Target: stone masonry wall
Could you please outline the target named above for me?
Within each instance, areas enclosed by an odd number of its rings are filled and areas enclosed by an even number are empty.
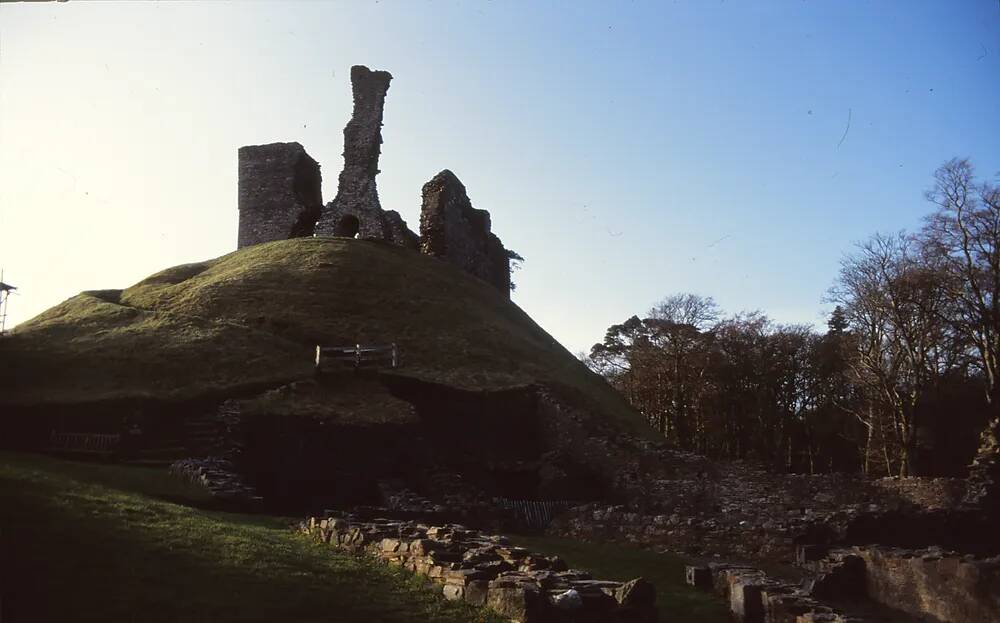
[[[394,244],[416,248],[417,240],[396,211],[382,211],[377,192],[376,178],[382,140],[381,131],[385,98],[392,76],[387,71],[372,71],[363,66],[355,66],[350,70],[354,101],[353,114],[344,131],[344,168],[340,174],[337,195],[323,210],[316,228],[317,235],[335,235],[390,242]]]
[[[963,478],[886,477],[872,481],[874,486],[919,508],[929,510],[945,510],[958,508],[966,489],[966,482]]]
[[[491,233],[490,214],[486,211],[473,208],[463,184],[451,171],[445,169],[424,185],[422,192],[422,203],[420,227],[421,237],[421,252],[441,258],[490,283],[508,297],[510,293],[510,270],[508,254],[498,237]]]
[[[392,77],[387,71],[373,71],[361,65],[351,68],[353,115],[344,130],[344,166],[339,176],[337,196],[324,207],[321,199],[319,165],[309,157],[298,143],[279,143],[239,148],[239,225],[238,248],[270,241],[310,235],[348,237],[389,243],[413,249],[441,258],[488,282],[509,298],[511,287],[509,254],[498,237],[492,233],[489,212],[472,207],[464,186],[451,171],[444,170],[422,187],[421,238],[411,231],[398,212],[381,208],[376,182],[382,141],[381,131],[385,100]]]
[[[980,445],[973,463],[970,468],[966,494],[963,503],[968,507],[987,514],[991,518],[1000,519],[1000,419],[992,419],[985,427],[980,438]]]
[[[359,521],[349,515],[308,518],[300,527],[301,531],[333,547],[355,553],[363,553],[386,563],[399,566],[426,577],[438,585],[446,599],[466,602],[477,607],[488,607],[513,621],[523,623],[654,623],[657,619],[654,587],[643,579],[621,582],[593,580],[589,574],[569,569],[561,558],[541,556],[510,544],[505,537],[485,534],[456,525],[429,526],[410,521],[379,519]]]
[[[322,208],[320,165],[308,155],[299,143],[292,142],[240,147],[238,154],[238,205],[239,211],[238,248],[265,242],[312,235]]]
[[[686,580],[689,585],[703,590],[714,591],[727,601],[733,619],[738,623],[864,623],[865,619],[850,615],[814,597],[812,583],[796,584],[772,578],[758,568],[743,565],[723,563],[712,563],[706,566],[686,566]]]
[[[968,554],[963,555],[936,547],[907,549],[878,546],[857,546],[832,549],[811,562],[805,555],[802,564],[817,575],[820,582],[831,578],[839,572],[845,577],[827,587],[831,597],[843,600],[865,597],[921,619],[946,623],[962,623],[976,621],[1000,621],[1000,557],[978,557]],[[845,575],[845,562],[855,562]]]

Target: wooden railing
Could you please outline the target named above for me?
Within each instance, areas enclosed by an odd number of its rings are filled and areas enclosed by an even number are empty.
[[[352,346],[327,346],[317,345],[316,350],[315,368],[317,372],[321,371],[325,364],[337,363],[343,366],[351,366],[355,368],[370,367],[388,367],[395,368],[399,367],[399,353],[396,343],[386,345],[368,345],[356,344]]]
[[[117,449],[120,442],[120,435],[116,434],[82,433],[73,433],[52,431],[49,442],[50,450],[58,451],[100,454],[111,454]]]

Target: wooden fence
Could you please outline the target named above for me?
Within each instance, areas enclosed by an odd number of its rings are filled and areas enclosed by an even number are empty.
[[[357,344],[350,346],[328,346],[316,345],[316,352],[315,367],[317,372],[321,372],[325,365],[338,364],[342,367],[350,366],[355,368],[370,367],[388,367],[395,368],[399,367],[399,353],[396,343],[386,345],[367,345]]]

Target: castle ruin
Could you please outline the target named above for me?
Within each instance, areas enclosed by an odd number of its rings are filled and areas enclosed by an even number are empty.
[[[498,237],[492,233],[489,212],[472,208],[464,186],[451,171],[444,170],[423,186],[419,236],[410,230],[397,211],[382,209],[378,196],[376,181],[382,139],[381,132],[384,104],[392,75],[385,71],[373,71],[363,66],[353,66],[351,72],[354,112],[344,131],[344,167],[340,174],[336,197],[326,205],[322,204],[320,167],[297,142],[240,147],[239,152],[239,223],[238,248],[270,241],[309,236],[336,236],[388,243],[408,248],[443,259],[491,284],[508,298],[510,293],[510,267],[509,254]]]
[[[321,177],[319,164],[308,155],[298,142],[241,147],[239,151],[238,196],[239,213],[238,248],[275,240],[311,236],[322,210]]]
[[[490,212],[473,208],[462,183],[450,170],[444,170],[423,186],[420,225],[420,248],[423,253],[441,258],[490,283],[503,292],[510,292],[509,256],[500,239],[491,232]]]

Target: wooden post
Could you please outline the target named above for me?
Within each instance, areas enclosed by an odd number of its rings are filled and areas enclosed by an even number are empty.
[[[391,363],[392,368],[396,368],[398,365],[398,354],[396,342],[391,344],[392,350],[392,365]]]

